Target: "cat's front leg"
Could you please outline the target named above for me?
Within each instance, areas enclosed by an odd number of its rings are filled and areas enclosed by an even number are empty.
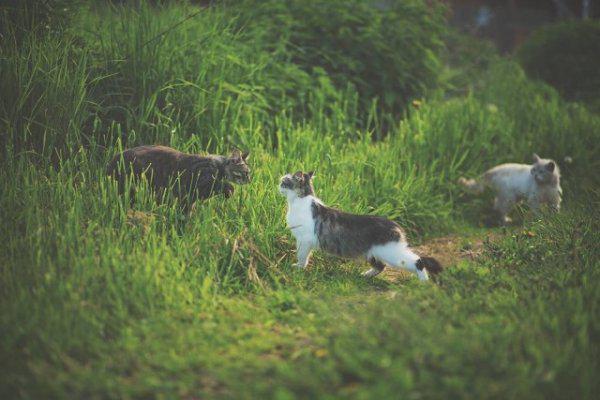
[[[232,196],[234,192],[234,186],[231,184],[227,182],[225,182],[221,185],[220,192],[225,196],[223,197],[228,198]]]
[[[528,205],[531,212],[535,218],[541,217],[543,213],[550,205],[547,199],[542,195],[536,195],[529,196],[528,201]]]
[[[508,217],[508,214],[515,202],[514,198],[510,196],[498,195],[494,200],[494,209],[498,215],[499,223],[502,227],[503,226],[508,224],[513,221]]]
[[[307,242],[297,242],[297,264],[294,265],[298,268],[303,269],[308,265],[312,249],[312,245]]]
[[[560,207],[561,201],[560,190],[559,192],[553,193],[548,202],[548,206],[550,210],[554,212],[558,212],[560,211]]]
[[[223,194],[225,198],[228,198],[232,196],[234,192],[234,186],[228,182],[220,181],[216,181],[213,185],[212,189],[208,195],[207,197],[210,197],[216,195]]]
[[[379,274],[385,269],[385,264],[382,262],[374,258],[370,258],[369,261],[372,267],[372,268],[362,274],[364,277],[368,277],[368,278],[377,276]]]
[[[538,201],[530,203],[530,208],[535,216],[537,217],[541,216],[542,212],[548,211],[555,212],[559,212],[560,208],[560,202],[557,202],[553,199],[542,202]]]

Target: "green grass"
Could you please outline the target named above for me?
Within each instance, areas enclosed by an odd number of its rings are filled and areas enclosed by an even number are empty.
[[[490,56],[489,66],[476,71],[452,65],[451,82],[400,115],[385,115],[393,123],[385,133],[364,130],[354,89],[338,87],[325,74],[316,80],[272,47],[256,28],[239,30],[229,9],[210,9],[149,44],[142,45],[195,10],[177,5],[164,8],[81,9],[63,30],[28,35],[0,46],[0,124],[2,151],[0,211],[0,394],[7,398],[291,398],[295,397],[410,398],[594,398],[598,385],[600,327],[597,316],[600,305],[599,224],[600,117],[579,106],[564,102],[551,87],[529,81],[514,62]],[[449,265],[437,284],[421,284],[416,279],[364,280],[359,274],[366,266],[316,254],[307,272],[292,269],[294,242],[284,224],[285,200],[275,190],[280,176],[288,171],[316,169],[316,192],[325,202],[354,212],[383,214],[403,224],[413,244],[450,233],[464,237],[465,245],[490,232],[481,225],[490,201],[464,196],[454,183],[460,175],[474,176],[499,162],[528,160],[532,151],[559,161],[571,155],[574,164],[563,165],[564,212],[538,220],[525,215],[523,225],[495,232],[498,239],[485,244],[482,256]],[[186,220],[173,204],[156,205],[147,189],[139,192],[134,217],[103,170],[108,160],[124,146],[158,142],[191,152],[226,152],[233,144],[251,151],[252,184],[238,187],[231,199],[211,198]],[[365,118],[382,118],[376,109]]]

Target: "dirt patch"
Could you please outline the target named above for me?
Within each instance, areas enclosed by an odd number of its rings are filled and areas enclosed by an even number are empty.
[[[422,244],[414,247],[416,253],[423,256],[435,257],[441,263],[444,268],[450,268],[462,260],[474,260],[482,254],[484,249],[485,243],[493,241],[500,236],[498,232],[489,232],[478,235],[465,237],[454,234],[429,240]],[[387,267],[381,275],[385,279],[392,281],[405,278],[411,275],[407,272]]]

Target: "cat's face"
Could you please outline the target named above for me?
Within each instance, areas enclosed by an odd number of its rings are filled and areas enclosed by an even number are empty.
[[[288,197],[303,197],[314,194],[314,190],[312,184],[312,179],[314,175],[313,171],[306,173],[299,171],[293,174],[287,174],[281,178],[279,187],[280,193]]]
[[[534,162],[532,166],[531,173],[534,177],[535,181],[541,184],[547,184],[555,182],[558,175],[558,172],[556,164],[553,160],[540,158],[537,154],[533,154],[533,160]]]
[[[249,153],[243,153],[238,150],[234,150],[231,155],[227,158],[225,166],[225,173],[228,180],[235,183],[240,184],[246,184],[250,182],[251,178],[250,173],[250,169],[246,162]]]

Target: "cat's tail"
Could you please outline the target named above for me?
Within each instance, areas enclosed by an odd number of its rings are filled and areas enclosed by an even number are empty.
[[[427,281],[429,272],[434,275],[442,271],[442,266],[437,260],[431,257],[421,257],[412,250],[404,240],[389,242],[384,245],[375,245],[368,254],[368,258],[372,257],[384,263],[393,268],[400,269],[404,269],[416,274],[420,280]]]
[[[118,164],[119,158],[115,155],[108,164],[105,170],[106,175],[113,177],[114,177],[117,171]]]
[[[417,270],[422,271],[424,268],[429,274],[436,275],[442,272],[443,268],[439,261],[432,257],[420,257],[416,262],[416,266]]]
[[[459,184],[463,186],[467,192],[469,192],[473,194],[482,194],[485,189],[485,185],[481,182],[475,179],[469,179],[462,177],[458,179],[458,184]]]

